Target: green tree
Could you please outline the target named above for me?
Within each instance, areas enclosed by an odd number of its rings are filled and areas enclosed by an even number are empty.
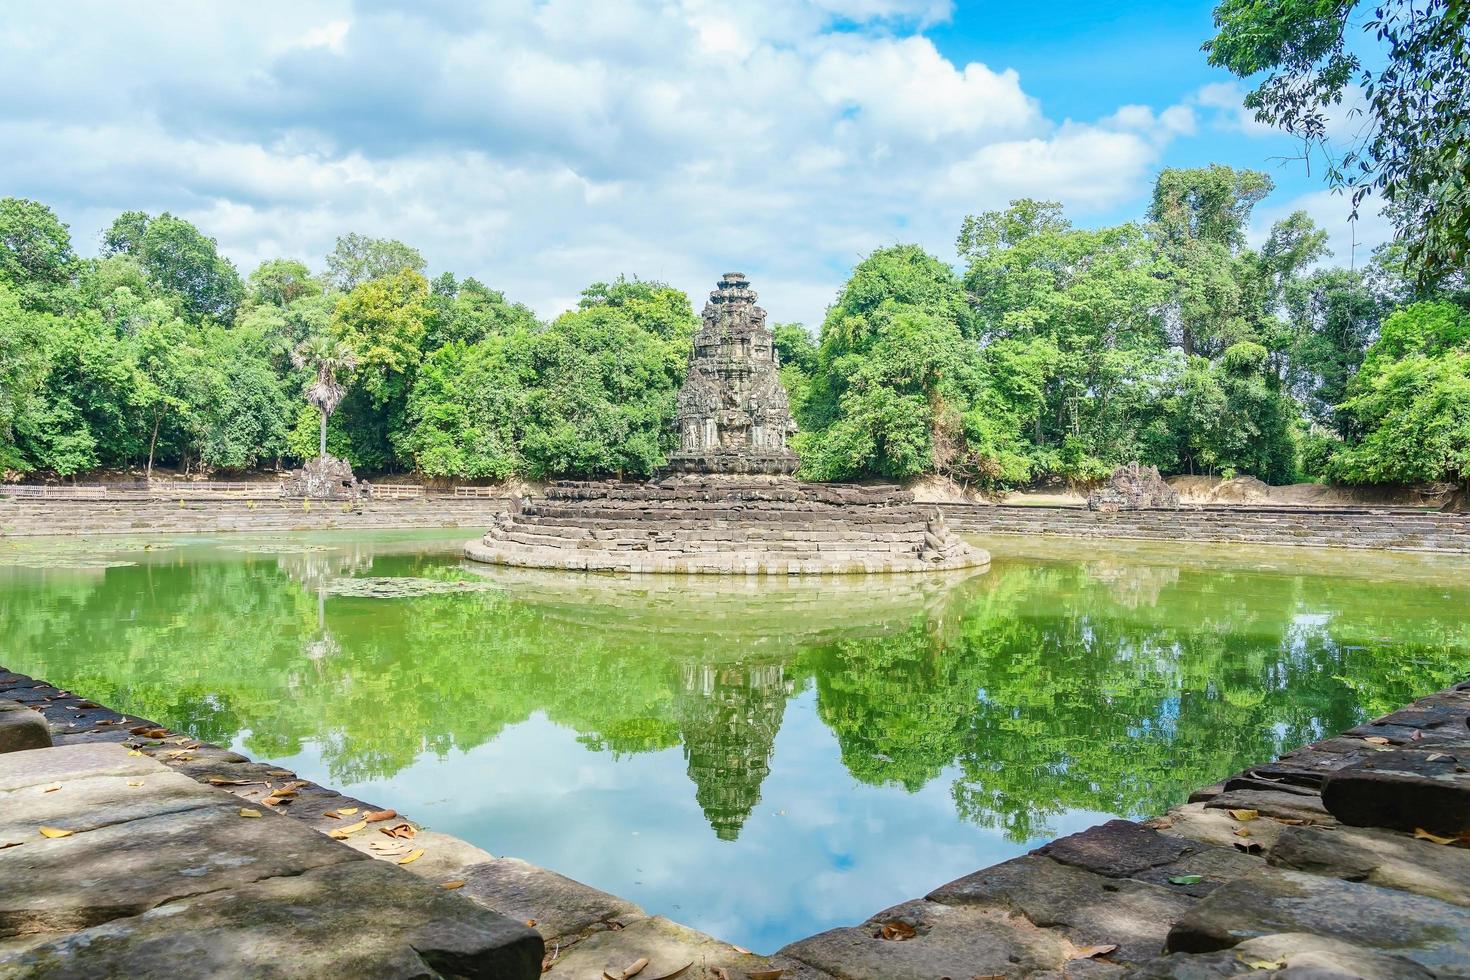
[[[421,275],[428,265],[422,255],[412,247],[393,239],[377,239],[355,233],[350,233],[337,239],[334,249],[326,258],[326,280],[337,289],[348,292],[371,280],[393,276],[408,270]]]
[[[231,318],[244,296],[244,286],[233,264],[219,254],[215,240],[204,235],[191,223],[166,212],[154,218],[140,212],[127,212],[117,218],[103,237],[104,254],[126,254],[135,258],[152,285],[178,296],[187,315],[195,318],[208,317],[224,322]]]
[[[340,404],[345,394],[345,388],[340,379],[354,371],[358,363],[357,353],[347,342],[336,336],[324,334],[309,339],[296,348],[292,355],[293,363],[311,374],[303,392],[309,404],[316,409],[320,417],[319,457],[327,456],[327,437],[328,419]]]
[[[1383,323],[1381,336],[1368,351],[1362,369],[1349,386],[1349,398],[1340,406],[1363,435],[1359,441],[1336,452],[1329,467],[1332,476],[1350,483],[1390,483],[1447,480],[1470,484],[1470,312],[1452,303],[1417,303],[1394,312]]]
[[[284,308],[298,300],[322,292],[322,287],[312,276],[304,263],[290,259],[273,259],[262,262],[247,278],[247,299],[255,305],[267,305]]]
[[[1218,33],[1204,45],[1211,64],[1226,68],[1243,78],[1265,75],[1244,102],[1262,122],[1281,128],[1306,142],[1306,156],[1318,155],[1325,161],[1328,180],[1335,186],[1351,189],[1355,207],[1374,193],[1389,203],[1410,263],[1426,282],[1464,267],[1470,230],[1470,67],[1466,38],[1470,28],[1470,4],[1457,0],[1392,0],[1364,5],[1355,0],[1222,0],[1213,11]],[[1363,91],[1365,120],[1345,142],[1335,140],[1328,119],[1353,87]],[[1352,28],[1360,29],[1362,42],[1349,36]]]
[[[0,282],[8,283],[26,306],[37,309],[56,310],[58,303],[57,293],[70,284],[75,271],[76,263],[67,226],[60,221],[51,209],[38,202],[19,198],[7,197],[0,200]]]

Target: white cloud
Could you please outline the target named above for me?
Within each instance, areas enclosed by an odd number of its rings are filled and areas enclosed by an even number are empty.
[[[624,272],[669,279],[699,301],[722,270],[749,271],[774,319],[817,322],[851,266],[873,247],[914,240],[946,257],[963,215],[1025,195],[1061,200],[1084,222],[1140,198],[1170,143],[1193,132],[1202,102],[1159,108],[1128,105],[1097,121],[1052,121],[1012,69],[948,60],[920,30],[951,15],[948,0],[605,0],[500,0],[494,4],[328,0],[304,16],[285,0],[206,9],[174,0],[138,10],[92,2],[32,7],[0,27],[8,56],[0,66],[0,187],[55,205],[85,250],[116,213],[126,209],[171,210],[198,222],[246,271],[261,259],[286,253],[315,261],[346,231],[401,238],[423,249],[434,270],[475,276],[551,315],[588,282]]]

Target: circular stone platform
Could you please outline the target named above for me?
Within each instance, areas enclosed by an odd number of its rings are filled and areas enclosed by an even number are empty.
[[[651,484],[564,482],[550,486],[544,498],[520,501],[516,510],[498,515],[495,527],[480,540],[467,543],[465,556],[476,561],[523,567],[599,571],[729,574],[905,573],[984,567],[991,556],[948,532],[937,506],[915,504],[911,493],[897,488],[802,483],[786,477],[686,476]]]

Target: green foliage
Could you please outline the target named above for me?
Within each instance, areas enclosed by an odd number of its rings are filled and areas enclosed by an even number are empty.
[[[1348,399],[1339,407],[1354,420],[1362,435],[1360,441],[1335,453],[1328,470],[1335,478],[1354,483],[1409,482],[1443,480],[1470,483],[1470,311],[1448,303],[1418,303],[1394,312],[1383,324],[1381,337],[1368,351],[1361,372],[1350,385]]]
[[[1422,284],[1464,269],[1470,232],[1470,61],[1465,40],[1470,29],[1470,5],[1459,0],[1391,0],[1373,5],[1351,0],[1220,0],[1214,13],[1218,34],[1204,45],[1211,62],[1245,78],[1266,74],[1244,102],[1260,120],[1304,139],[1308,155],[1322,155],[1331,184],[1352,189],[1355,207],[1373,194],[1388,202],[1410,262]],[[1362,89],[1367,105],[1356,136],[1334,142],[1327,120],[1352,86]],[[1350,38],[1349,27],[1359,28],[1368,44]]]
[[[70,283],[75,270],[76,258],[72,251],[69,230],[47,206],[24,198],[0,198],[0,281],[16,291],[24,305],[38,309],[54,309],[57,304],[57,292]]]
[[[348,292],[371,280],[388,277],[407,271],[422,274],[427,265],[422,255],[414,248],[396,240],[372,238],[355,233],[350,233],[337,239],[334,249],[326,258],[326,280],[337,289]]]
[[[152,287],[177,297],[186,313],[194,317],[211,317],[221,322],[230,319],[244,297],[244,286],[231,262],[218,254],[216,241],[204,235],[191,223],[167,213],[153,218],[141,212],[127,212],[117,219],[103,237],[104,254],[109,255],[127,255],[134,258]]]

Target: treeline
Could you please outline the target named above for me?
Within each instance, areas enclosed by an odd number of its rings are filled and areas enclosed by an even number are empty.
[[[965,219],[957,241],[963,273],[913,245],[878,250],[856,267],[815,336],[797,324],[776,325],[784,376],[801,429],[797,444],[808,479],[905,478],[935,472],[990,489],[1050,479],[1091,480],[1135,458],[1170,472],[1249,474],[1274,483],[1312,477],[1358,483],[1470,479],[1470,311],[1462,270],[1425,285],[1392,246],[1361,271],[1324,267],[1326,236],[1301,212],[1277,223],[1258,248],[1246,243],[1250,212],[1272,187],[1265,174],[1215,167],[1162,172],[1143,220],[1107,229],[1073,228],[1057,204],[1025,200]],[[457,479],[651,474],[672,447],[670,421],[696,318],[687,295],[664,284],[624,278],[588,286],[576,308],[547,323],[476,279],[426,278],[424,257],[404,243],[345,235],[317,273],[292,258],[266,261],[244,278],[197,227],[169,214],[124,213],[102,235],[98,258],[77,257],[68,230],[44,204],[13,198],[0,201],[0,470],[66,477],[101,468],[172,466],[195,472],[232,472],[302,460],[318,452],[319,411],[302,396],[313,383],[341,381],[326,431],[329,450],[367,471],[404,471]]]

